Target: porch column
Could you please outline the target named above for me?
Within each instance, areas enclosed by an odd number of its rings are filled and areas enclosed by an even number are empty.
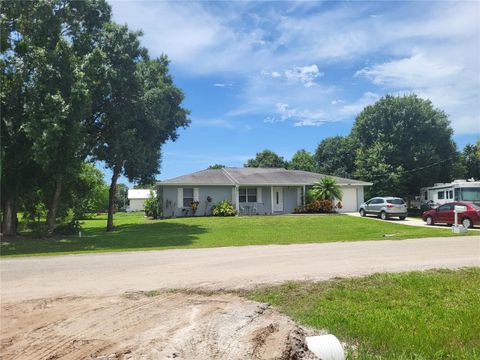
[[[274,193],[273,186],[271,186],[271,214],[275,213],[274,212]]]
[[[239,187],[237,186],[236,185],[234,189],[235,195],[235,207],[238,215],[239,213]]]
[[[302,205],[305,206],[306,204],[306,187],[304,184],[303,189]]]

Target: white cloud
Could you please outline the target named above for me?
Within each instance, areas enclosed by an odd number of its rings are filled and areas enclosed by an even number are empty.
[[[213,86],[216,87],[222,87],[231,88],[233,85],[233,83],[214,83]]]
[[[427,55],[423,52],[417,53],[411,56],[375,65],[358,71],[355,76],[366,78],[378,85],[385,86],[394,93],[413,92],[423,98],[430,99],[435,106],[445,111],[450,117],[453,127],[458,134],[472,133],[476,129],[479,133],[480,113],[480,71],[478,66],[469,64],[468,57],[461,58],[451,57],[451,54],[439,54],[443,56],[436,56],[438,49],[430,49],[432,56]],[[479,55],[472,55],[477,57],[480,62]]]
[[[380,95],[372,92],[365,92],[361,97],[354,101],[344,105],[340,108],[336,114],[339,119],[344,119],[349,117],[353,117],[359,114],[365,107],[374,103],[380,99]]]
[[[230,118],[247,114],[262,114],[267,119],[283,119],[276,104],[289,104],[283,115],[293,111],[294,115],[284,120],[306,125],[354,117],[361,109],[362,104],[367,104],[386,93],[415,92],[432,100],[435,106],[444,109],[451,117],[456,133],[471,133],[480,121],[480,2],[401,2],[383,6],[378,3],[357,2],[336,4],[325,8],[313,3],[212,2],[179,2],[117,1],[112,3],[115,21],[127,22],[132,29],[144,29],[144,43],[154,55],[166,52],[177,70],[189,77],[226,73],[235,81],[239,104],[225,116]],[[306,115],[319,113],[321,108],[322,120]],[[349,84],[356,71],[356,85]],[[319,69],[330,75],[318,80],[323,74]],[[337,102],[341,97],[346,103]]]
[[[266,77],[277,78],[282,78],[286,80],[290,84],[295,84],[299,83],[306,87],[311,87],[315,85],[315,79],[324,75],[319,69],[317,65],[313,64],[314,65],[300,66],[295,66],[292,68],[281,71],[270,71],[263,69],[261,72],[262,75]]]
[[[283,103],[277,103],[276,106],[277,112],[277,116],[270,116],[263,120],[267,123],[283,122],[287,120],[294,120],[294,126],[319,126],[325,122],[324,115],[323,111],[312,111],[307,109],[303,109],[291,108],[289,104]]]
[[[317,64],[312,64],[314,65],[299,67],[295,67],[292,69],[285,71],[285,76],[289,81],[296,82],[300,82],[306,87],[310,87],[314,85],[314,80],[318,77],[324,75],[319,70]]]
[[[409,57],[376,65],[362,69],[356,72],[355,76],[363,76],[373,81],[373,83],[380,85],[388,85],[398,87],[419,87],[430,86],[434,83],[442,82],[449,79],[459,74],[465,67],[461,65],[447,62],[437,58],[431,58],[422,53],[418,53]]]

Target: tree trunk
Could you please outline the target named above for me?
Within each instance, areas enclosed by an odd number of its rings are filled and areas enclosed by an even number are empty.
[[[109,232],[114,231],[113,218],[114,207],[116,191],[117,182],[120,172],[121,167],[116,165],[113,169],[113,173],[109,190],[109,197],[108,212],[107,227],[106,231]]]
[[[56,182],[55,191],[50,205],[48,210],[47,217],[47,228],[48,234],[52,235],[55,227],[56,219],[56,215],[60,199],[61,192],[62,186],[62,180],[60,177]]]
[[[15,203],[11,197],[6,195],[4,200],[4,204],[2,224],[2,236],[15,236],[17,228],[17,221],[16,208]]]

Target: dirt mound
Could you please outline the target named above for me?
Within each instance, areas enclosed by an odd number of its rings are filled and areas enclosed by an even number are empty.
[[[25,301],[16,303],[2,304],[1,321],[0,351],[3,359],[195,359],[314,359],[313,355],[306,349],[303,340],[308,331],[299,327],[289,319],[266,305],[247,300],[230,294],[209,296],[196,294],[174,293],[137,293],[126,296],[104,297],[73,297]]]

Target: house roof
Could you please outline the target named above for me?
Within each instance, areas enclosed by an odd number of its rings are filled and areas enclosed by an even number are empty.
[[[148,199],[150,196],[150,191],[152,191],[154,192],[154,196],[156,196],[156,192],[155,190],[145,189],[129,189],[128,192],[128,196],[127,194],[128,199]]]
[[[160,185],[226,185],[230,186],[241,185],[310,185],[329,175],[327,175],[298,170],[289,170],[281,168],[225,168],[221,169],[208,169],[170,179],[160,182]],[[372,183],[332,176],[331,177],[336,179],[339,185],[347,185],[368,186]]]

